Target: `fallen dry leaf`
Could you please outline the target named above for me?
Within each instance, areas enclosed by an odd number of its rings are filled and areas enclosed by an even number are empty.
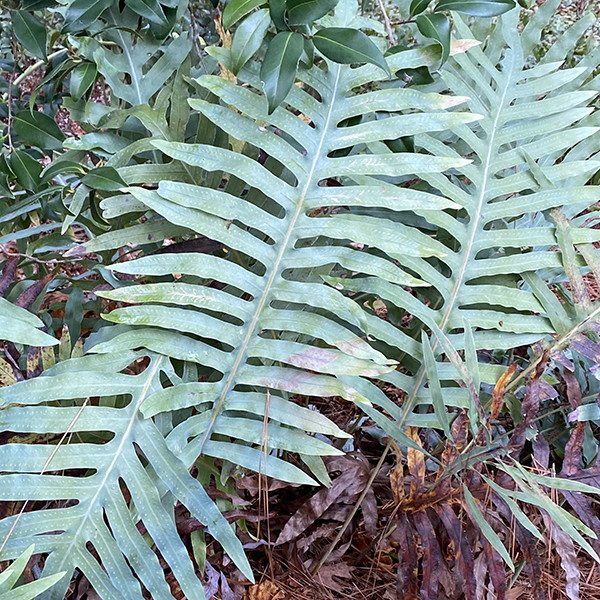
[[[418,588],[417,575],[418,557],[414,531],[405,513],[399,513],[397,521],[398,528],[393,532],[394,540],[398,543],[400,560],[397,572],[397,594],[398,600],[413,600],[418,597]]]
[[[244,600],[282,600],[284,597],[284,593],[276,584],[271,581],[264,581],[264,582],[254,585],[249,588],[244,596]]]
[[[335,591],[342,594],[348,586],[337,580],[352,579],[354,568],[342,562],[339,563],[331,564],[326,564],[321,567],[316,576],[316,579],[320,581],[327,589]]]
[[[542,379],[534,379],[527,382],[526,394],[521,407],[523,419],[516,427],[511,439],[510,445],[514,448],[513,455],[517,459],[526,440],[526,433],[533,420],[538,414],[540,403],[545,400],[557,398],[559,393],[548,383]]]
[[[512,587],[509,591],[508,589],[506,596],[506,600],[519,600],[526,596],[527,591],[528,587],[521,585]]]
[[[367,492],[361,505],[361,510],[363,514],[365,530],[370,537],[375,537],[377,533],[378,519],[378,512],[377,499],[374,491],[371,487]]]
[[[397,505],[401,504],[405,500],[404,479],[404,470],[402,460],[402,451],[394,441],[390,439],[396,458],[396,465],[390,473],[390,483],[394,500]]]
[[[422,551],[423,555],[422,560],[422,567],[423,571],[421,589],[421,596],[422,600],[437,600],[438,596],[438,590],[439,574],[441,558],[439,545],[431,522],[425,510],[414,513],[413,518],[415,526],[421,540]]]
[[[472,552],[466,537],[463,533],[461,524],[452,507],[446,503],[442,503],[434,507],[447,531],[454,549],[455,560],[458,567],[458,571],[463,579],[463,590],[466,600],[475,600],[476,596],[476,584],[474,574],[474,560]]]
[[[329,471],[341,471],[341,475],[334,479],[330,488],[324,488],[314,495],[297,510],[287,522],[276,541],[276,546],[290,541],[296,538],[336,503],[349,502],[362,492],[368,480],[370,472],[368,464],[365,460],[346,457],[339,457],[328,462]]]

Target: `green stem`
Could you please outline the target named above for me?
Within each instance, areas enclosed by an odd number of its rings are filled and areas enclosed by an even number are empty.
[[[49,55],[46,60],[42,59],[31,65],[18,77],[14,80],[13,85],[17,86],[29,75],[57,56],[65,51],[65,49],[61,49]]]
[[[534,372],[537,367],[542,360],[556,350],[561,348],[570,341],[571,338],[578,333],[591,321],[600,314],[600,307],[599,307],[560,338],[548,349],[544,353],[531,363],[529,367],[522,372],[519,376],[512,380],[505,388],[505,393],[514,389],[522,387],[523,383],[517,387],[517,383],[527,378],[530,374]]]

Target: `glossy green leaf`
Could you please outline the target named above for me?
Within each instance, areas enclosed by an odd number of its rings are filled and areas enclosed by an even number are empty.
[[[229,29],[245,16],[253,10],[265,3],[265,0],[232,0],[227,3],[223,11],[222,18],[223,26],[225,29]]]
[[[409,18],[413,19],[412,18],[417,15],[425,11],[425,10],[431,2],[431,0],[412,0],[410,5]]]
[[[420,33],[426,37],[436,40],[442,46],[442,64],[449,58],[451,38],[450,23],[446,16],[439,14],[422,14],[417,17],[416,22]]]
[[[94,23],[107,8],[113,4],[114,0],[74,0],[69,6],[65,14],[65,21],[63,27],[63,31],[70,33],[76,33],[87,28]]]
[[[79,163],[66,160],[59,160],[61,161],[56,161],[47,166],[43,171],[41,177],[41,183],[47,183],[59,175],[74,174],[84,175],[86,173],[86,169]]]
[[[261,45],[271,21],[268,9],[260,9],[252,14],[241,23],[236,30],[232,41],[231,50],[231,54],[234,74],[237,74],[244,65],[257,51]]]
[[[10,168],[15,175],[18,182],[25,190],[36,191],[43,168],[41,164],[25,152],[19,150],[12,153],[9,160]]]
[[[270,42],[261,67],[260,76],[269,107],[269,113],[273,112],[285,99],[294,83],[299,60],[302,54],[304,45],[303,37],[299,34],[291,32],[280,32]]]
[[[30,13],[23,10],[14,10],[11,14],[13,31],[20,44],[30,53],[34,56],[45,59],[47,56],[46,45],[47,47],[47,35],[45,25]]]
[[[21,9],[28,11],[36,11],[45,9],[55,5],[54,0],[24,0],[21,3]]]
[[[310,70],[314,64],[314,51],[315,49],[313,41],[305,38],[304,43],[304,53],[306,57],[306,65]]]
[[[285,31],[289,30],[286,20],[286,0],[269,0],[269,8],[272,20],[274,24],[278,31]]]
[[[79,65],[72,71],[70,80],[69,89],[72,97],[77,101],[89,90],[96,80],[97,76],[97,70],[95,64],[88,62]]]
[[[118,191],[126,186],[126,184],[121,177],[116,169],[109,167],[99,167],[89,172],[82,178],[82,182],[91,188],[106,191]]]
[[[448,11],[456,11],[470,16],[479,17],[489,17],[498,16],[514,8],[515,4],[514,0],[440,0],[435,8],[435,12]]]
[[[388,148],[393,152],[397,153],[400,152],[415,152],[414,142],[414,138],[410,136],[400,137],[393,140],[386,140],[385,143]]]
[[[0,174],[0,195],[6,198],[15,198],[10,188],[8,175],[4,174]]]
[[[125,0],[126,5],[137,14],[151,22],[163,27],[168,25],[168,20],[160,3],[158,0]]]
[[[54,120],[43,112],[24,110],[13,116],[13,127],[18,134],[27,142],[32,145],[47,150],[60,150],[63,148],[62,144],[65,139],[64,135]]]
[[[311,23],[321,18],[335,8],[340,0],[287,0],[286,4],[287,8],[288,23],[291,25],[301,25]]]
[[[319,30],[313,37],[313,41],[318,51],[327,58],[337,63],[346,64],[357,63],[361,64],[368,63],[378,66],[391,76],[390,69],[382,53],[368,37],[357,29],[332,27]]]

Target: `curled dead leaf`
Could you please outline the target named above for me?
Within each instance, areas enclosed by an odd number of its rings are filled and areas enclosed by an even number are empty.
[[[494,388],[492,396],[492,403],[490,420],[495,420],[500,413],[502,406],[506,386],[514,374],[517,368],[517,362],[513,362],[510,366],[501,376],[498,380]]]
[[[451,505],[447,503],[442,503],[434,507],[436,511],[449,535],[454,551],[454,555],[458,570],[463,580],[463,589],[466,600],[476,600],[476,583],[474,575],[474,560],[472,552],[461,525]]]
[[[390,483],[393,496],[396,505],[400,505],[405,499],[404,482],[404,471],[402,461],[402,451],[394,441],[390,439],[390,442],[393,447],[396,458],[396,465],[390,473]]]
[[[276,584],[270,581],[264,581],[264,582],[254,585],[249,588],[244,596],[244,600],[283,600],[285,594]]]
[[[342,594],[348,587],[348,585],[343,583],[343,580],[351,580],[353,576],[354,567],[350,566],[343,562],[332,564],[327,564],[323,565],[315,576],[326,589],[335,591]]]
[[[581,600],[579,595],[581,574],[579,567],[576,550],[572,538],[559,527],[552,523],[550,516],[543,510],[542,515],[546,526],[555,544],[556,553],[560,556],[561,565],[566,577],[566,583],[565,590],[567,595],[570,600]]]
[[[413,515],[414,524],[421,540],[422,554],[422,567],[421,600],[438,600],[438,595],[439,570],[441,559],[440,548],[435,533],[434,529],[427,515],[426,511],[420,511]]]
[[[415,600],[418,596],[417,568],[418,562],[417,546],[414,531],[406,514],[400,513],[397,520],[397,527],[394,533],[394,540],[398,543],[399,549],[399,561],[397,575],[397,594],[398,600]]]
[[[426,470],[425,460],[425,456],[423,452],[409,447],[407,450],[407,461],[410,474],[412,478],[411,480],[410,501],[415,500],[424,487]],[[418,446],[422,446],[417,427],[407,427],[406,433]]]
[[[527,429],[538,414],[540,403],[545,400],[557,398],[559,393],[548,383],[544,379],[533,378],[527,383],[526,394],[521,407],[523,419],[516,427],[511,439],[510,444],[514,449],[513,456],[518,457],[525,442]]]

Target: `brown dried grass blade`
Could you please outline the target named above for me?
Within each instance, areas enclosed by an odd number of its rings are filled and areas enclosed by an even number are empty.
[[[399,545],[399,561],[397,575],[397,596],[399,600],[413,600],[418,597],[418,589],[417,572],[418,562],[417,545],[414,531],[406,514],[400,513],[397,519],[397,529],[394,536]]]
[[[440,548],[432,524],[425,511],[421,511],[414,514],[413,518],[416,529],[421,540],[422,554],[422,582],[420,591],[422,600],[438,600],[438,592],[439,572],[441,560]]]
[[[476,600],[476,583],[474,573],[474,560],[472,552],[467,540],[463,532],[461,524],[449,503],[435,505],[435,509],[447,531],[454,549],[455,558],[458,568],[463,580],[463,589],[466,600]]]

